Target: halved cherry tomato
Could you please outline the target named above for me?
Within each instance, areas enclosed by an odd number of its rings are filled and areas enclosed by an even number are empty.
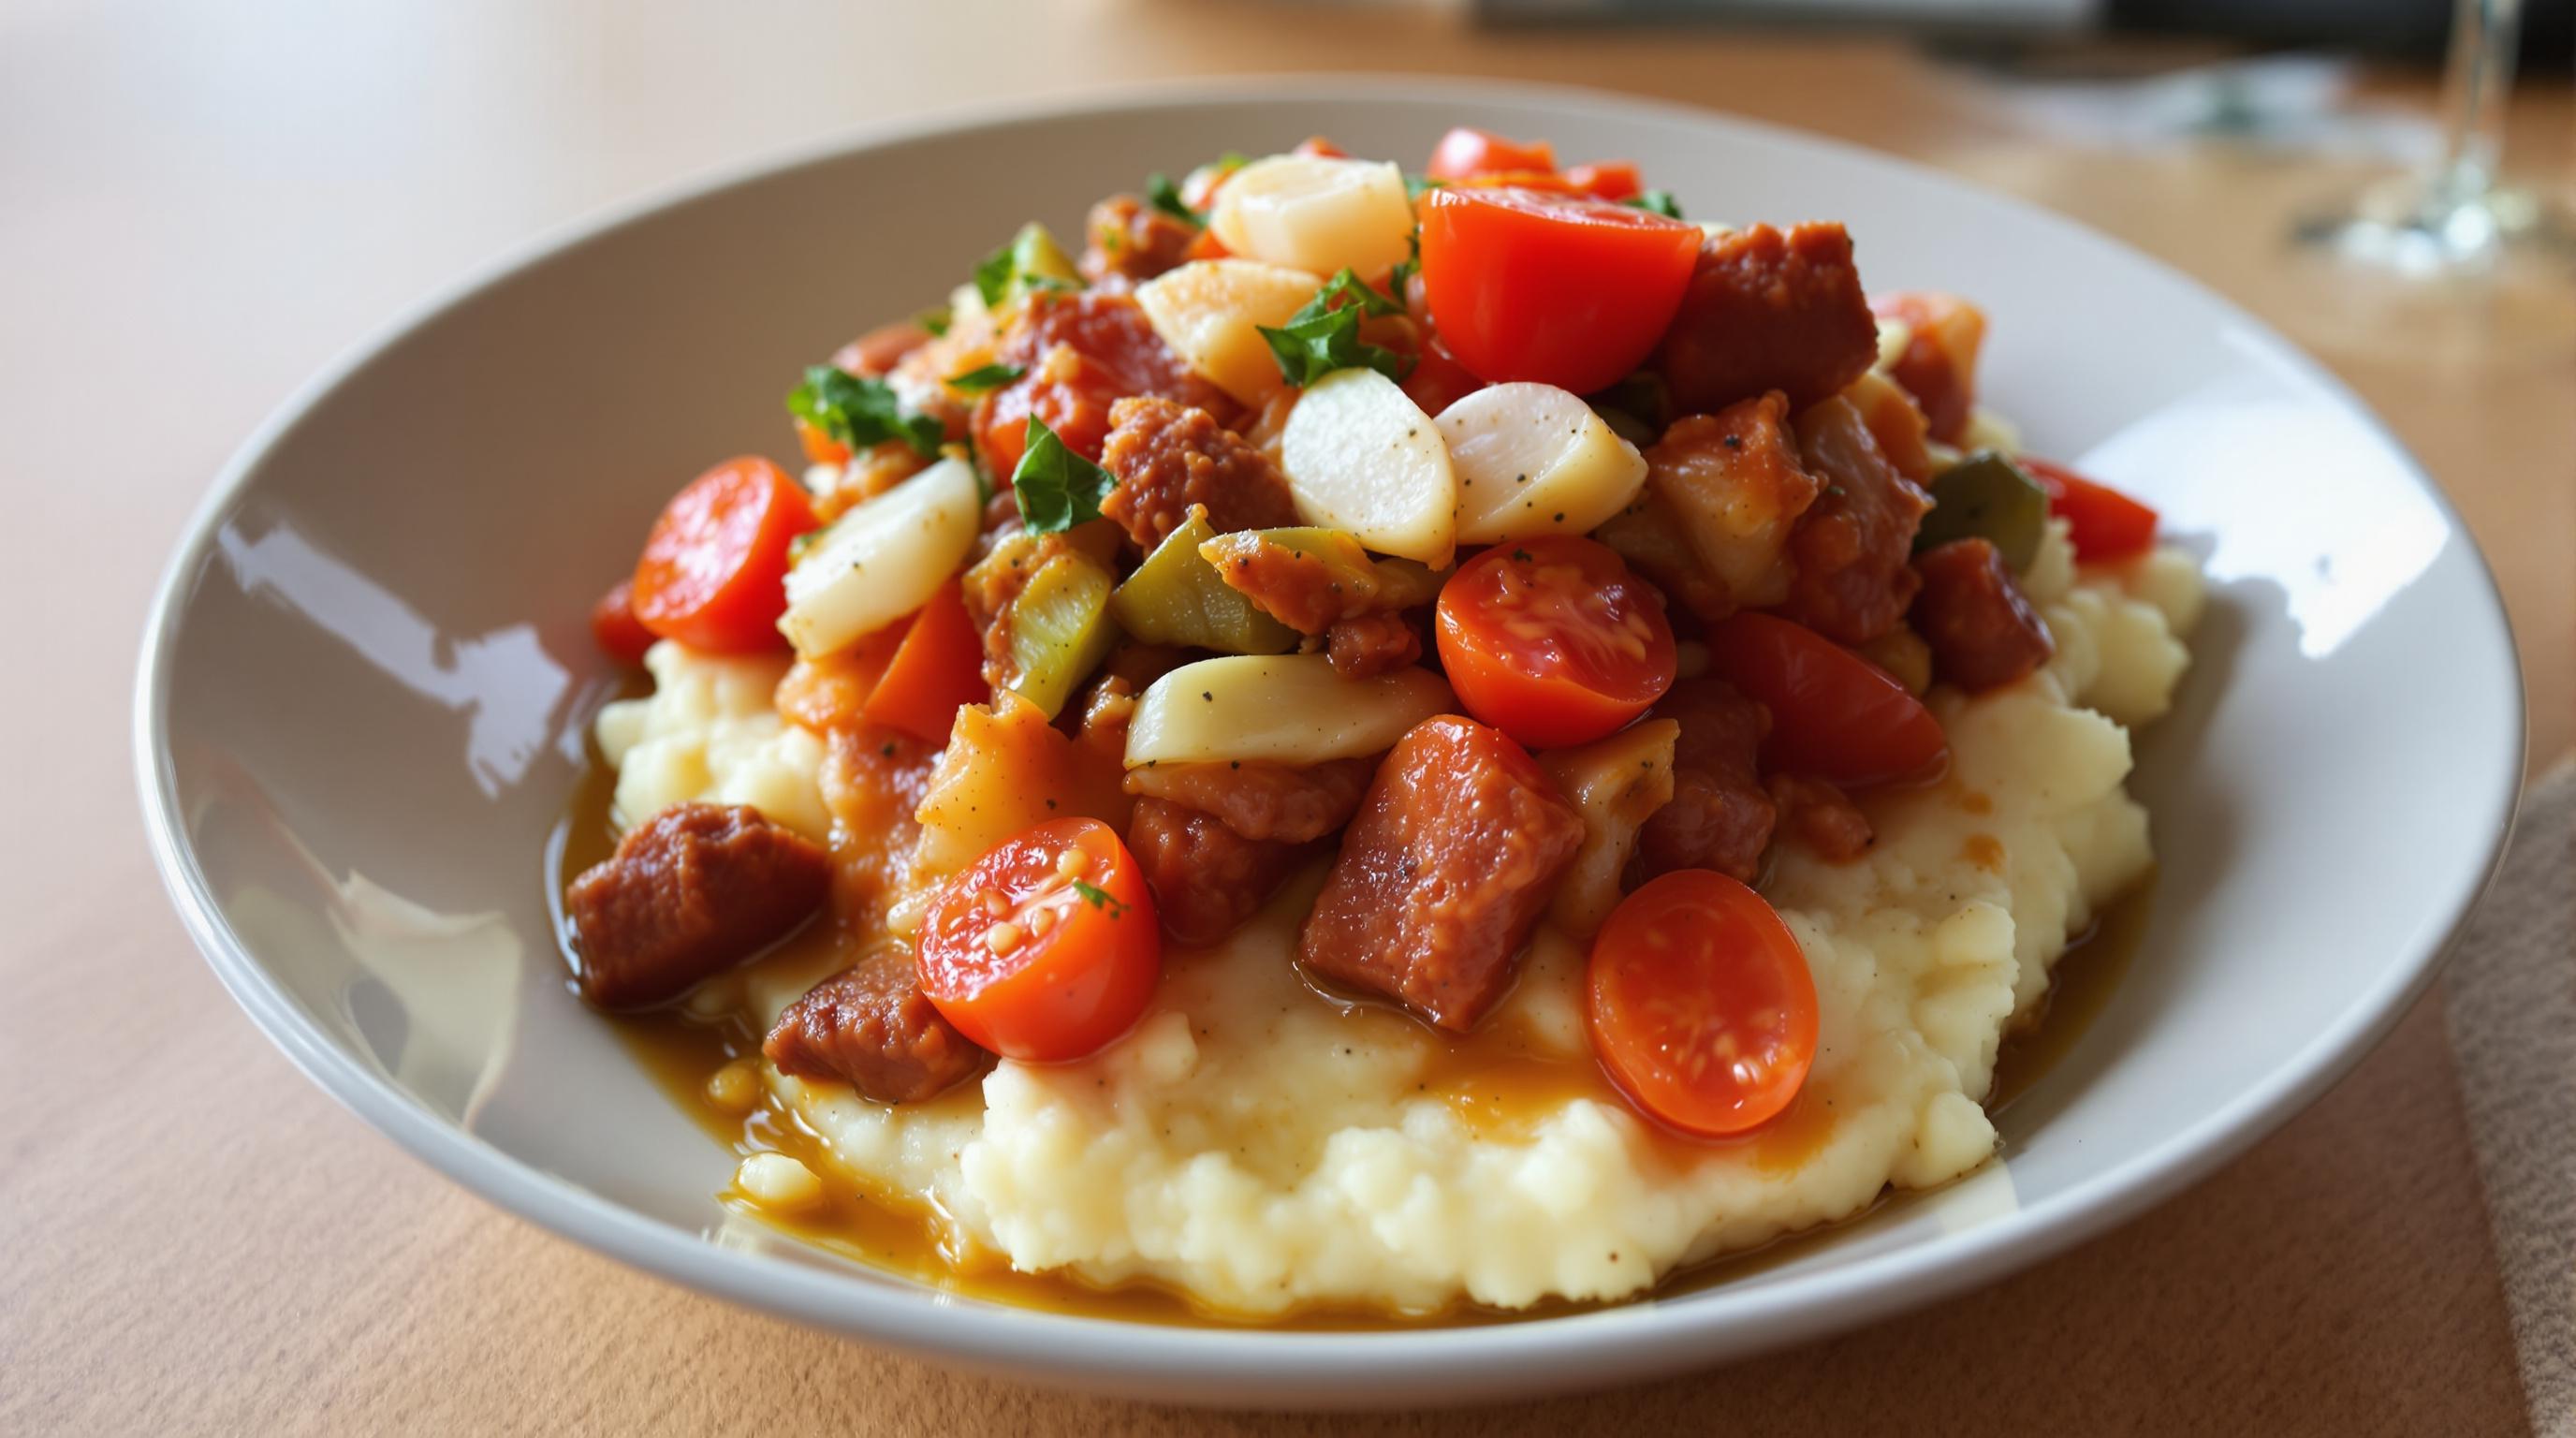
[[[1803,626],[1769,614],[1746,612],[1731,617],[1707,631],[1711,671],[1769,708],[1773,725],[1761,751],[1765,767],[1820,778],[1848,789],[1929,773],[1947,753],[1946,737],[1929,711],[1892,676],[1848,649]]]
[[[633,582],[630,578],[619,580],[595,604],[589,616],[595,642],[603,652],[621,664],[639,668],[656,637],[636,616],[633,605]]]
[[[1573,167],[1564,173],[1565,180],[1575,190],[1604,200],[1622,201],[1642,193],[1643,186],[1636,165],[1625,161],[1600,161]]]
[[[1586,970],[1587,1019],[1594,1050],[1614,1083],[1650,1117],[1694,1135],[1721,1137],[1747,1132],[1784,1112],[1804,1085],[1818,1046],[1819,1018],[1816,988],[1802,949],[1775,910],[1750,887],[1710,870],[1680,870],[1656,877],[1614,909],[1594,940]]]
[[[862,708],[864,718],[902,730],[933,744],[945,744],[954,726],[957,709],[965,704],[985,702],[993,696],[982,672],[983,640],[962,602],[960,585],[953,581],[942,586],[916,615]]]
[[[1012,1059],[1049,1062],[1084,1058],[1120,1036],[1141,1016],[1159,978],[1161,945],[1156,915],[1138,865],[1110,827],[1097,819],[1075,817],[1047,821],[997,846],[939,890],[923,920],[916,964],[923,993],[944,1017],[976,1043]]]
[[[729,460],[700,475],[669,502],[648,538],[632,580],[634,615],[648,631],[701,650],[741,652],[776,648],[783,642],[775,626],[786,605],[783,583],[793,540],[819,524],[804,489],[768,459],[753,456]]]
[[[1436,606],[1437,647],[1449,682],[1467,712],[1533,749],[1585,743],[1617,730],[1663,695],[1677,676],[1675,640],[1657,596],[1609,547],[1584,537],[1557,535],[1491,546],[1464,565],[1444,585]]]
[[[1290,153],[1295,156],[1317,158],[1349,158],[1349,153],[1324,136],[1314,135],[1300,142]]]
[[[1656,345],[1678,307],[1695,267],[1702,239],[1699,227],[1607,201],[1521,189],[1445,188],[1427,191],[1420,200],[1422,276],[1430,315],[1443,341],[1466,368],[1488,381],[1536,380],[1585,394],[1604,388],[1634,370]]]
[[[883,376],[910,354],[925,345],[934,337],[921,321],[908,319],[888,323],[872,329],[845,345],[832,356],[832,364],[853,375],[864,378]]]
[[[1523,144],[1483,130],[1457,126],[1446,133],[1435,147],[1424,172],[1431,178],[1458,182],[1497,172],[1520,171],[1553,172],[1556,167],[1552,146],[1544,141]]]
[[[2143,552],[2154,544],[2159,518],[2155,510],[2121,492],[2049,461],[2021,455],[2016,462],[2048,493],[2050,513],[2069,519],[2071,540],[2078,559],[2087,561],[2119,558]]]

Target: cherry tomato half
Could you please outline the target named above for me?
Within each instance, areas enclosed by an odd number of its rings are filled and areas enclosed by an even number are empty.
[[[601,596],[591,611],[590,621],[595,642],[602,651],[617,662],[632,667],[640,667],[656,636],[636,617],[633,606],[633,585],[630,579],[622,579]]]
[[[754,456],[729,460],[700,475],[670,501],[650,533],[631,582],[634,616],[653,633],[705,651],[746,652],[776,648],[783,642],[775,626],[786,605],[783,583],[793,540],[819,524],[804,489],[769,460]]]
[[[2021,455],[2016,461],[2048,494],[2050,513],[2069,519],[2071,540],[2079,561],[2115,559],[2143,552],[2153,545],[2159,521],[2158,512],[2123,493],[2052,462]]]
[[[1802,951],[1780,916],[1752,888],[1711,870],[1669,872],[1643,885],[1612,912],[1593,942],[1586,968],[1587,1019],[1594,1050],[1614,1083],[1649,1116],[1694,1135],[1721,1137],[1747,1132],[1784,1112],[1803,1086],[1818,1047],[1819,1019],[1816,987]]]
[[[940,889],[923,920],[916,963],[923,992],[937,1010],[975,1043],[1009,1058],[1043,1062],[1069,1061],[1091,1054],[1126,1032],[1142,1014],[1159,978],[1161,939],[1151,900],[1137,863],[1107,823],[1077,817],[1048,821],[998,845]]]
[[[1929,711],[1892,676],[1848,649],[1806,627],[1769,614],[1746,612],[1730,617],[1707,632],[1712,672],[1769,708],[1773,725],[1762,749],[1763,765],[1853,788],[1929,773],[1947,753],[1946,737]]]
[[[1606,387],[1634,370],[1650,353],[1676,312],[1696,265],[1703,233],[1695,226],[1628,206],[1582,197],[1511,188],[1444,188],[1427,191],[1421,198],[1421,273],[1431,318],[1442,340],[1465,367],[1488,381],[1538,381],[1586,394]]]
[[[1424,172],[1430,178],[1457,182],[1498,172],[1553,172],[1556,167],[1552,146],[1547,142],[1520,143],[1489,132],[1468,127],[1456,127],[1447,132],[1435,147]]]
[[[1622,201],[1641,194],[1643,189],[1637,166],[1627,161],[1600,161],[1573,167],[1565,172],[1564,177],[1571,189],[1605,200]]]
[[[1677,676],[1675,640],[1656,594],[1609,547],[1584,537],[1557,535],[1489,547],[1458,570],[1443,587],[1436,606],[1436,643],[1450,684],[1468,713],[1534,749],[1586,743],[1617,730],[1663,695]]]

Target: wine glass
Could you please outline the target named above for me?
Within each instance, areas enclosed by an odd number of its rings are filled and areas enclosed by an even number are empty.
[[[2296,241],[2337,263],[2345,278],[2382,283],[2341,285],[2341,295],[2355,310],[2342,318],[2382,346],[2403,346],[2434,359],[2467,348],[2482,354],[2576,345],[2576,217],[2547,195],[2499,184],[2498,171],[2522,14],[2522,0],[2456,0],[2443,92],[2444,134],[2440,157],[2428,171],[2372,185],[2333,208],[2297,221]]]

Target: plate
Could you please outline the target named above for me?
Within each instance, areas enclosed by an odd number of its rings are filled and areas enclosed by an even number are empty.
[[[155,857],[196,940],[241,1006],[316,1082],[425,1161],[494,1202],[599,1251],[711,1293],[952,1365],[1158,1399],[1313,1406],[1488,1400],[1641,1379],[1822,1335],[1989,1281],[2127,1219],[2210,1171],[2311,1101],[2379,1039],[2423,985],[2501,850],[2522,772],[2522,693],[2503,610],[2473,541],[2422,470],[2344,388],[2262,325],[2177,273],[2043,211],[1860,151],[1701,112],[1564,90],[1412,79],[1231,82],[901,125],[711,179],[589,222],[488,270],[393,325],[295,396],[226,467],[170,567],[144,641],[135,719],[140,786]],[[542,891],[540,853],[574,783],[586,720],[617,680],[589,643],[584,614],[677,483],[726,454],[789,449],[780,397],[802,367],[874,321],[919,309],[1031,213],[1073,234],[1088,200],[1226,149],[1282,149],[1319,128],[1360,154],[1418,157],[1454,123],[1552,138],[1564,155],[1631,157],[1701,217],[1846,220],[1872,287],[1941,287],[1975,297],[1992,319],[1984,391],[2032,442],[2148,499],[2207,564],[2213,600],[2177,712],[2142,737],[2135,791],[2152,810],[2162,864],[2153,920],[2118,989],[2072,1051],[2003,1115],[2005,1158],[1930,1197],[1895,1205],[1727,1284],[1600,1311],[1518,1324],[1369,1333],[1150,1327],[1009,1308],[919,1286],[812,1250],[719,1206],[734,1159],[662,1096],[617,1037],[568,994]]]

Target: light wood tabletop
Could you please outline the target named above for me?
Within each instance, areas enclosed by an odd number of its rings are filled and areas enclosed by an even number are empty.
[[[0,877],[0,1094],[0,1432],[708,1432],[1653,1431],[1759,1420],[1768,1429],[2510,1432],[2528,1426],[2438,988],[2344,1085],[2241,1161],[2139,1222],[1982,1293],[1839,1339],[1693,1379],[1495,1414],[1316,1417],[1205,1414],[1086,1399],[942,1373],[664,1285],[499,1213],[411,1160],[307,1084],[226,1000],[166,905],[139,834],[128,751],[133,657],[152,580],[222,458],[309,373],[427,290],[545,228],[655,185],[863,121],[974,101],[1078,92],[1142,77],[1341,68],[1472,73],[1607,86],[1809,127],[2019,193],[2155,252],[2310,344],[2384,414],[2455,500],[2503,585],[2529,675],[2536,761],[2576,737],[2576,351],[2438,354],[2360,343],[2297,282],[2288,219],[2362,173],[2287,150],[2073,138],[1992,84],[1892,43],[1637,30],[1476,32],[1449,15],[1396,8],[979,1],[680,7],[477,0],[23,3],[0,7],[0,442],[17,546],[0,578],[17,794]],[[2576,164],[2576,110],[2562,77],[2514,100],[2515,168],[2559,184]],[[2402,115],[2429,109],[2429,79],[2380,77],[2367,98]]]

